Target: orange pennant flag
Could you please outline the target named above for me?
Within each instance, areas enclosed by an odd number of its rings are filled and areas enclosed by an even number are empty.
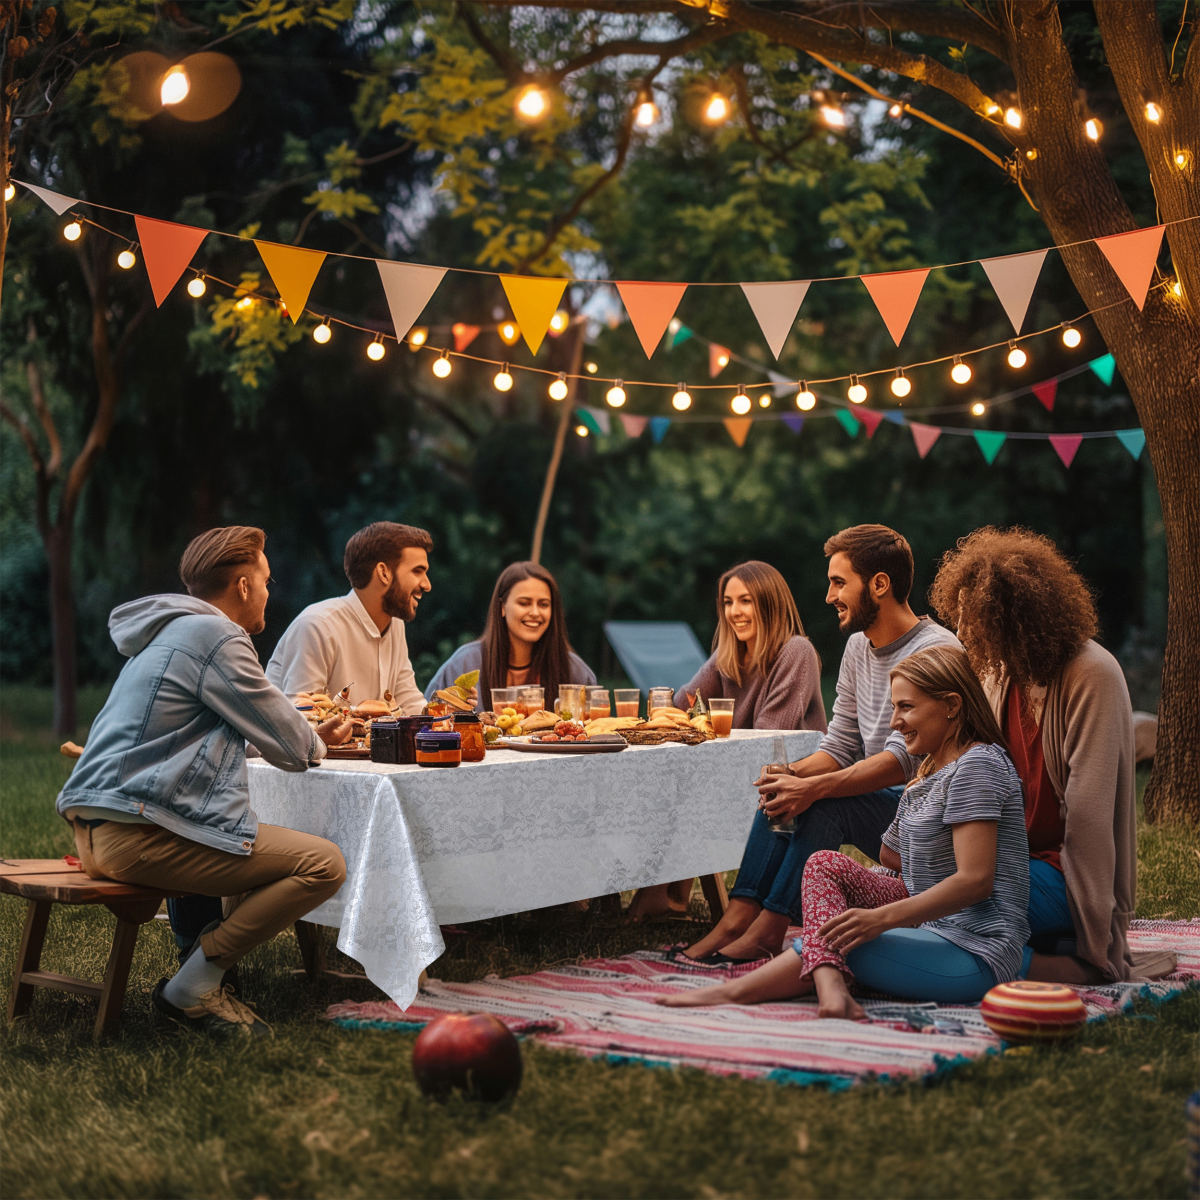
[[[138,216],[134,217],[144,262],[157,306],[161,304],[180,277],[209,231],[195,227]]]
[[[626,281],[615,283],[619,294],[641,344],[648,358],[652,356],[663,336],[687,287],[687,283],[646,282]]]
[[[567,283],[567,279],[504,275],[500,275],[502,284],[517,323],[531,353],[536,355],[560,302]]]
[[[288,314],[295,325],[303,313],[311,289],[325,257],[325,252],[255,240],[256,247],[282,299]]]
[[[710,378],[715,378],[728,364],[732,354],[727,348],[715,343],[709,343],[709,368]]]
[[[753,423],[753,419],[748,417],[740,418],[725,418],[723,422],[731,438],[739,448],[743,446]]]
[[[1143,309],[1150,281],[1159,251],[1164,230],[1163,225],[1095,239],[1096,246],[1102,251],[1139,310]]]
[[[859,277],[874,301],[897,347],[905,332],[929,271],[926,267],[905,271],[872,274]]]

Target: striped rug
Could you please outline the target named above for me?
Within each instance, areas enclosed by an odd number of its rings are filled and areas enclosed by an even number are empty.
[[[709,984],[753,968],[733,968],[731,972],[682,966],[663,951],[644,951],[614,959],[604,959],[503,979],[493,975],[467,985],[430,980],[409,1009],[402,1011],[392,1002],[345,1002],[331,1006],[325,1016],[346,1029],[415,1030],[442,1013],[485,1011],[495,1014],[519,1035],[536,1036],[541,1043],[615,1061],[634,1060],[652,1064],[689,1066],[712,1072],[804,1084],[819,1082],[839,1090],[865,1078],[926,1077],[999,1048],[999,1041],[983,1023],[978,1007],[863,998],[868,1022],[819,1020],[814,998],[758,1005],[686,1009],[664,1008],[654,1003],[655,997]],[[1200,919],[1189,922],[1134,922],[1129,936],[1133,950],[1170,950],[1178,956],[1180,966],[1170,979],[1148,985],[1126,984],[1078,990],[1093,1020],[1119,1012],[1142,994],[1164,999],[1200,981]]]

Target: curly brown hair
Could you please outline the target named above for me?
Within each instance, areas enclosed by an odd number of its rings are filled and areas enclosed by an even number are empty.
[[[940,619],[957,634],[979,678],[1002,675],[1023,689],[1031,685],[1047,686],[1079,648],[1098,632],[1097,615],[1091,588],[1050,539],[1025,528],[1003,530],[989,526],[974,531],[944,555],[928,597]]]

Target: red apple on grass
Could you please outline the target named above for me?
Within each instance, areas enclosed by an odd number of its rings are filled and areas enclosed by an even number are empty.
[[[413,1069],[418,1085],[425,1094],[441,1098],[457,1088],[487,1101],[497,1101],[518,1090],[522,1075],[522,1061],[519,1044],[514,1036],[498,1018],[489,1014],[444,1014],[428,1024],[417,1037],[413,1051]]]

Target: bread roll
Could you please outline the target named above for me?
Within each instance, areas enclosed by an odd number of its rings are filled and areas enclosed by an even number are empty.
[[[389,706],[384,700],[368,700],[360,703],[352,709],[352,715],[361,718],[390,716],[391,711]]]

